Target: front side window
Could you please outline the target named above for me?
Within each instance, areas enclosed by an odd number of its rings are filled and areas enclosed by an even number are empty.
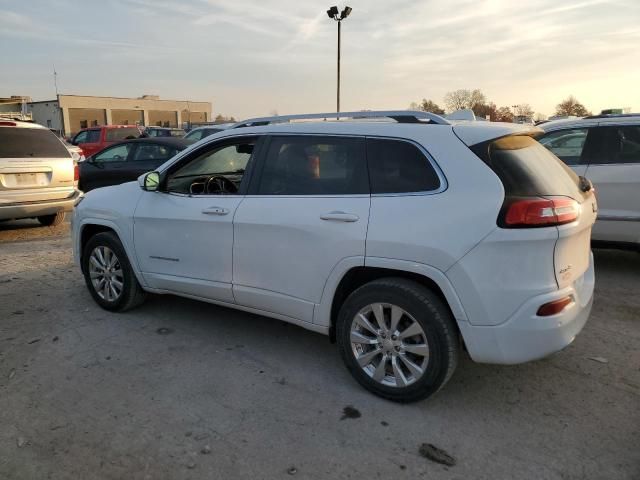
[[[94,161],[99,163],[114,162],[121,162],[126,161],[129,154],[130,149],[132,148],[132,143],[118,145],[117,146],[108,148],[99,153],[94,157]]]
[[[87,143],[87,142],[89,131],[85,130],[78,133],[73,140],[73,144]]]
[[[263,195],[332,195],[365,194],[369,193],[364,139],[314,136],[273,137],[269,145],[257,193]]]
[[[176,170],[169,173],[166,183],[166,190],[175,193],[197,195],[236,194],[240,189],[244,176],[245,170],[254,150],[257,138],[251,137],[236,142],[210,146],[203,152],[197,154],[178,166]]]
[[[178,151],[174,148],[163,145],[152,145],[138,144],[132,160],[135,161],[161,161],[163,162],[174,156]]]
[[[557,131],[552,132],[539,139],[539,142],[563,161],[566,165],[577,165],[581,163],[581,159],[588,131],[587,127],[578,129],[573,129]]]
[[[203,135],[204,130],[194,130],[186,135],[184,138],[188,140],[197,141],[201,139]]]
[[[422,192],[437,190],[440,186],[440,180],[435,170],[425,155],[414,145],[405,141],[367,138],[367,156],[371,181],[371,193],[376,194]]]

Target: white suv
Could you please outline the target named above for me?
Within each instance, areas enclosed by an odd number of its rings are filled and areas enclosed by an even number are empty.
[[[589,178],[595,186],[600,210],[592,235],[593,245],[625,247],[640,251],[640,114],[627,114],[623,115],[600,115],[578,119],[561,120],[544,123],[540,126],[546,133],[538,140],[574,170],[578,174]]]
[[[530,136],[541,130],[523,125],[448,121],[431,113],[402,111],[303,115],[250,120],[198,142],[137,182],[94,190],[76,207],[73,225],[75,258],[97,303],[108,310],[126,310],[142,302],[145,292],[174,294],[274,317],[335,338],[345,363],[357,381],[376,394],[397,401],[415,401],[436,392],[452,375],[463,344],[476,362],[511,364],[542,358],[567,346],[584,326],[591,308],[594,274],[589,240],[597,209],[591,187]],[[352,117],[353,121],[323,121],[335,117]]]

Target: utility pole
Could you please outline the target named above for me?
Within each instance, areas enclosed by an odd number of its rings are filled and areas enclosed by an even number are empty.
[[[352,8],[347,6],[340,12],[336,6],[332,6],[327,12],[328,17],[338,22],[338,32],[337,55],[337,96],[336,100],[337,106],[337,112],[340,113],[340,85],[341,63],[341,22],[348,17],[352,10]]]

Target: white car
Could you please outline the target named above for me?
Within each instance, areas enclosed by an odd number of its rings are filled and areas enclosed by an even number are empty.
[[[626,114],[624,115],[600,115],[584,118],[553,121],[544,123],[539,126],[546,132],[538,140],[568,165],[579,175],[589,178],[595,186],[600,210],[592,235],[594,245],[621,247],[626,247],[640,251],[640,114]]]
[[[463,344],[476,362],[514,364],[541,358],[568,346],[584,326],[591,308],[595,277],[589,239],[598,208],[589,186],[530,136],[541,130],[523,125],[449,121],[430,113],[398,111],[288,116],[249,120],[187,148],[154,172],[141,176],[139,181],[90,191],[76,209],[73,224],[73,249],[94,300],[105,309],[123,311],[140,304],[147,292],[179,295],[273,317],[335,338],[349,371],[366,389],[395,401],[413,401],[432,395],[452,376]],[[353,121],[324,121],[339,116]],[[369,117],[385,117],[387,121],[372,121]]]

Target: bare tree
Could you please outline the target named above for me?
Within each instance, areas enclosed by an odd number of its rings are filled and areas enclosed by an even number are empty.
[[[219,114],[215,117],[214,122],[215,123],[227,123],[234,122],[236,121],[234,117],[233,116],[227,117],[220,114]]]
[[[517,105],[516,110],[516,114],[519,118],[520,117],[532,118],[534,114],[534,111],[530,105],[526,103],[524,103],[522,104]]]
[[[543,114],[539,112],[536,112],[533,118],[535,122],[538,122],[543,121],[547,119],[546,115]]]
[[[465,89],[460,89],[446,93],[444,99],[445,105],[449,111],[454,111],[462,109],[471,109],[476,105],[481,105],[486,104],[486,96],[478,89],[471,90]]]
[[[409,107],[410,110],[420,110],[433,113],[440,115],[444,114],[445,112],[441,107],[431,100],[423,99],[420,103],[412,102]]]
[[[576,116],[580,117],[587,116],[591,114],[572,94],[566,99],[564,100],[556,106],[556,110],[555,114],[559,116]]]

